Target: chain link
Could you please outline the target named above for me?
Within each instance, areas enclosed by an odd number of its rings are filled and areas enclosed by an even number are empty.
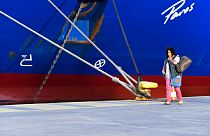
[[[55,66],[55,65],[57,62],[59,58],[61,53],[62,53],[63,50],[61,49],[60,48],[54,60],[52,65],[51,65],[50,69],[42,82],[42,84],[40,86],[38,91],[37,92],[35,98],[34,96],[34,100],[36,100],[40,94],[44,87],[44,86],[49,78],[49,77],[53,70]],[[67,42],[71,32],[73,29],[73,25],[71,25],[70,29],[69,29],[67,34],[63,42],[62,47],[64,47],[66,43]],[[81,3],[79,8],[77,12],[73,21],[74,25],[75,23],[76,22],[83,7],[83,3]]]

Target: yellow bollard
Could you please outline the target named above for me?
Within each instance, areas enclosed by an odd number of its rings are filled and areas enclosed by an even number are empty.
[[[142,81],[139,83],[139,89],[141,90],[142,89],[146,89],[157,88],[158,86],[158,84],[154,82]]]
[[[138,89],[139,87],[139,90],[151,97],[151,90],[149,89],[153,88],[157,88],[158,86],[158,84],[154,82],[142,81],[139,83]],[[144,96],[138,96],[134,99],[136,100],[147,101],[152,99],[145,98]]]

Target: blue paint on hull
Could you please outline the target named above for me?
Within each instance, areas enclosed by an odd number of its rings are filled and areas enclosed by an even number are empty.
[[[116,0],[118,9],[135,58],[142,75],[161,75],[161,70],[163,65],[163,61],[165,57],[165,50],[168,45],[173,46],[179,55],[186,55],[194,61],[184,74],[191,76],[210,76],[209,50],[210,44],[210,10],[208,6],[210,1],[206,0],[187,0],[181,10],[188,7],[195,2],[194,8],[191,12],[181,15],[181,16],[169,21],[164,26],[165,16],[160,14],[178,0],[165,1],[165,0],[143,0],[124,1]],[[32,34],[28,31],[0,15],[0,73],[38,74],[43,73],[47,73],[58,49],[40,38]],[[40,33],[56,42],[61,33],[63,27],[65,23],[65,19],[46,1],[37,0],[35,1],[27,1],[19,0],[15,1],[9,0],[0,3],[0,9],[24,23]],[[110,0],[105,10],[103,22],[99,32],[93,41],[117,64],[130,74],[135,74],[135,70],[133,66],[118,23],[111,0]],[[90,68],[81,62],[63,52],[53,72],[54,74],[99,74],[96,70]],[[105,58],[97,52],[95,48],[90,45],[67,45],[66,48],[94,64],[97,60]],[[55,0],[56,5],[58,5],[66,15],[69,15],[74,8],[77,0]],[[33,54],[33,67],[21,67],[19,63],[22,59],[21,54]],[[102,69],[112,74],[119,74],[108,61]]]

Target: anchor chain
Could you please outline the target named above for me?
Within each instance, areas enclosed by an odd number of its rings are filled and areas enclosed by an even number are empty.
[[[62,53],[63,50],[61,49],[60,48],[54,60],[52,65],[51,65],[50,69],[42,82],[42,84],[40,86],[38,91],[37,92],[35,98],[34,96],[34,101],[37,99],[44,87],[44,86],[49,78],[49,77],[53,70],[55,66],[55,65],[57,62],[59,58],[61,53]],[[79,8],[77,12],[73,21],[74,24],[77,20],[81,11],[82,11],[83,7],[83,3],[81,3]],[[70,28],[71,29],[69,29],[67,34],[63,42],[62,47],[64,47],[66,43],[67,42],[71,32],[73,28],[72,24]]]

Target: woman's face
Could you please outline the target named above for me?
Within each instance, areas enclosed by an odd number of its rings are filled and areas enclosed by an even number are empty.
[[[172,57],[172,54],[170,50],[168,50],[168,57]]]

